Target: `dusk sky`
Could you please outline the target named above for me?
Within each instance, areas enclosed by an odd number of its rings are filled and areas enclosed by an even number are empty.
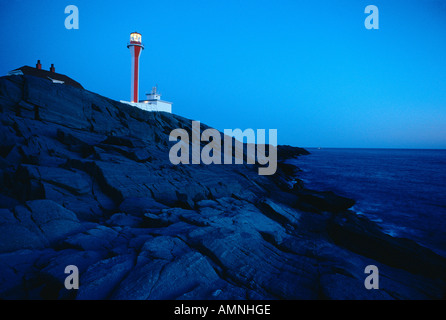
[[[116,100],[130,100],[130,53],[126,46],[132,31],[140,32],[145,46],[140,62],[140,99],[157,84],[164,100],[173,102],[173,112],[184,117],[200,121],[220,130],[237,128],[278,129],[278,143],[304,147],[437,148],[446,148],[446,1],[435,0],[401,1],[331,1],[263,0],[187,1],[163,1],[0,0],[0,75],[24,65],[34,66],[39,58],[46,70],[54,63],[57,72],[70,76],[89,90]],[[364,25],[366,5],[376,5],[379,9],[379,30],[367,30]],[[79,30],[69,30],[64,27],[66,5],[76,5],[79,10]]]

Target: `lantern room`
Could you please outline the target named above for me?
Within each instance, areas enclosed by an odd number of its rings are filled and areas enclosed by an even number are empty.
[[[136,32],[132,32],[130,35],[130,43],[133,44],[141,44],[141,34],[140,34]]]

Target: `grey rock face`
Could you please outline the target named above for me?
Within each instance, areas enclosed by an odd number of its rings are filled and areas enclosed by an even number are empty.
[[[291,176],[300,170],[283,162],[288,158],[306,154],[306,150],[289,146],[278,146],[278,172],[273,176],[259,176],[255,165],[172,165],[169,160],[169,133],[176,127],[191,131],[191,121],[173,114],[143,111],[84,90],[56,84],[30,76],[0,77],[0,298],[5,299],[436,299],[444,297],[446,263],[445,259],[411,241],[387,236],[373,223],[357,216],[348,210],[355,202],[331,193],[305,189],[303,183]],[[364,268],[371,264],[378,266],[382,276],[379,290],[366,290]],[[80,290],[67,290],[64,286],[66,265],[77,265],[80,275]]]

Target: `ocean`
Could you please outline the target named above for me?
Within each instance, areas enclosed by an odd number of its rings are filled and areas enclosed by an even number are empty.
[[[402,237],[411,239],[441,255],[446,256],[446,150],[404,149],[374,149],[308,148],[310,155],[300,157],[289,161],[302,169],[298,176],[304,183],[307,188],[318,190],[332,190],[338,194],[357,200],[356,205],[351,209],[358,214],[366,216],[380,225],[385,232],[393,236]]]

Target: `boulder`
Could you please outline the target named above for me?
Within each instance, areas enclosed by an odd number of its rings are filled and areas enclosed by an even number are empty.
[[[24,212],[23,215],[29,215],[29,219],[33,222],[47,240],[50,244],[65,237],[70,234],[76,233],[84,230],[76,215],[71,211],[68,210],[56,203],[50,200],[35,200],[26,202],[26,208],[30,213]]]
[[[141,225],[142,221],[142,219],[129,214],[121,213],[117,213],[113,215],[107,220],[107,224],[113,226],[120,226],[137,227]]]
[[[158,212],[164,209],[168,208],[168,207],[156,201],[150,197],[145,197],[141,198],[127,198],[119,205],[119,210],[125,213],[137,216],[141,216],[148,212]]]
[[[302,209],[314,207],[316,210],[338,212],[344,211],[350,208],[355,204],[355,200],[340,196],[331,191],[317,191],[306,189],[298,189],[300,190],[295,190],[294,194],[296,194],[299,198],[301,202],[296,205]],[[303,203],[303,206],[300,206],[300,203]]]

